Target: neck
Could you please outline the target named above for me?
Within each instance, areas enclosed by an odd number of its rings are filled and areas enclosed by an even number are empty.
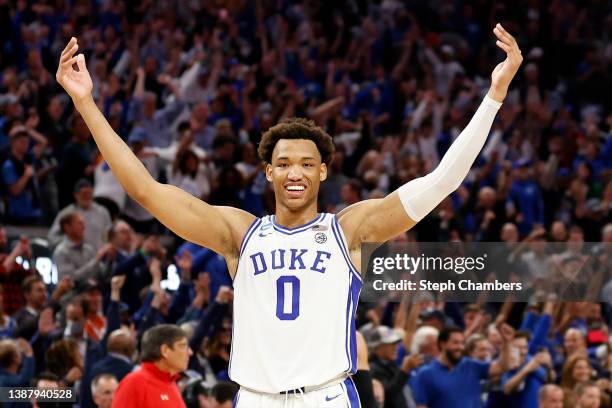
[[[81,244],[83,241],[84,240],[76,237],[67,235],[66,238],[74,244]]]
[[[6,368],[6,372],[7,371],[13,374],[17,374],[18,372],[19,365],[15,364],[11,364],[10,366]]]
[[[450,359],[449,360],[445,353],[441,353],[438,359],[442,365],[443,365],[449,368],[453,368],[455,366],[455,362],[454,364]]]
[[[26,307],[33,309],[37,311],[39,311],[42,309],[36,305],[29,302],[27,302],[26,305]]]
[[[159,370],[167,373],[171,375],[172,376],[179,374],[179,371],[177,371],[167,363],[164,359],[161,359],[153,363]]]
[[[317,214],[316,200],[313,204],[309,205],[304,209],[296,210],[292,210],[277,202],[275,216],[276,223],[287,228],[294,228],[305,224],[316,218]]]
[[[25,154],[19,152],[11,151],[12,155],[17,159],[21,161],[23,161]]]

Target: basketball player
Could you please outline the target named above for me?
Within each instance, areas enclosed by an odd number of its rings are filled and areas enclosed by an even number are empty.
[[[237,407],[274,407],[289,403],[295,407],[358,407],[360,403],[353,383],[349,376],[357,367],[354,317],[361,286],[360,247],[363,242],[383,242],[411,228],[460,185],[485,142],[495,116],[522,61],[521,53],[514,38],[499,24],[493,30],[499,47],[506,52],[506,59],[494,68],[490,89],[471,121],[449,149],[437,168],[430,174],[411,181],[383,199],[367,200],[348,207],[336,215],[317,212],[317,197],[320,183],[325,180],[333,151],[332,139],[323,130],[307,120],[295,119],[273,126],[262,137],[258,151],[265,164],[265,174],[275,191],[276,214],[259,219],[240,209],[210,205],[173,186],[158,183],[112,128],[97,107],[91,95],[92,83],[82,54],[75,55],[79,46],[73,37],[62,52],[56,78],[69,94],[90,130],[104,158],[128,194],[171,230],[184,239],[212,249],[225,257],[235,289],[232,354],[229,372],[232,379],[241,385],[236,401]]]

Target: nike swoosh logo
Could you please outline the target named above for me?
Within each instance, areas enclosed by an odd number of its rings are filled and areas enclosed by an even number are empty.
[[[335,396],[330,398],[329,396],[326,396],[326,401],[330,401],[340,396],[341,394],[341,393]]]

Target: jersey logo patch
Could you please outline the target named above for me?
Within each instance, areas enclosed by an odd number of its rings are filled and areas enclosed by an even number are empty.
[[[315,235],[315,242],[322,244],[326,242],[327,240],[327,235],[324,233],[320,232],[316,234]]]
[[[326,396],[326,401],[330,401],[340,396],[341,394],[342,393],[338,394],[332,397]]]
[[[258,236],[263,238],[271,234],[272,232],[272,223],[268,223],[261,226]]]
[[[164,401],[169,401],[169,396],[166,394],[161,394],[160,397],[161,400]]]
[[[324,231],[328,230],[328,226],[319,224],[317,224],[311,228],[313,232],[314,231]]]

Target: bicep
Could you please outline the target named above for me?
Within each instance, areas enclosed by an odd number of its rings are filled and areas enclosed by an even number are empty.
[[[255,217],[247,212],[236,208],[212,206],[202,201],[177,187],[168,184],[154,183],[146,197],[139,200],[140,204],[169,229],[186,240],[211,249],[224,256],[236,255],[242,238]]]
[[[341,222],[350,246],[364,242],[385,242],[412,228],[417,222],[411,219],[406,212],[396,191],[381,199],[366,200],[353,205],[345,209],[338,214],[338,218]]]

